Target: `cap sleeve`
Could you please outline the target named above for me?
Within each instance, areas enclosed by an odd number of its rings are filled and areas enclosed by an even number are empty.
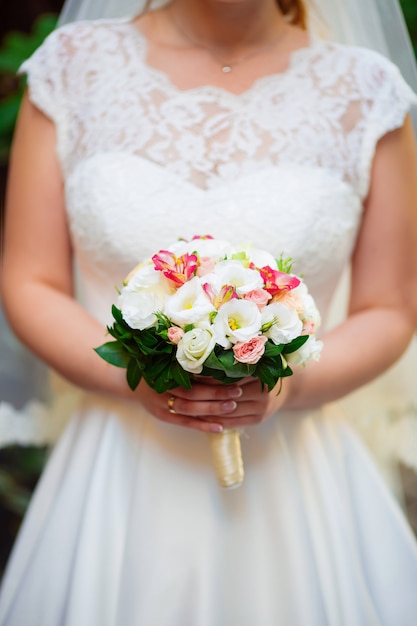
[[[53,121],[58,126],[65,113],[65,106],[66,96],[64,72],[68,55],[63,29],[58,29],[50,34],[32,56],[23,63],[19,69],[19,74],[27,74],[29,97],[31,102]]]
[[[370,53],[370,62],[363,65],[364,73],[362,77],[363,83],[363,89],[367,94],[368,111],[364,121],[364,129],[360,162],[362,175],[361,186],[362,197],[366,197],[369,187],[372,164],[378,142],[384,135],[404,125],[406,115],[410,112],[411,108],[417,105],[417,96],[403,78],[398,68],[386,58],[376,53]]]

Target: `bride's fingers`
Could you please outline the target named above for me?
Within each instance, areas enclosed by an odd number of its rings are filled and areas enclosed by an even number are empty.
[[[178,387],[173,390],[173,395],[182,399],[196,402],[203,401],[226,401],[231,399],[235,400],[240,399],[244,392],[241,386],[235,385],[223,385],[217,382],[218,383],[204,384],[197,383],[193,385],[192,389],[187,389]]]
[[[157,417],[167,422],[206,432],[221,432],[222,427],[236,427],[261,423],[265,418],[268,405],[268,392],[262,390],[258,380],[253,379],[242,386],[214,384],[208,385],[196,383],[191,390],[177,388],[160,396]]]
[[[212,419],[218,416],[220,417],[235,412],[238,407],[238,403],[234,400],[190,400],[177,396],[172,396],[168,401],[168,411],[171,407],[171,412],[174,411],[178,414],[194,417],[198,419],[206,419],[208,415]]]
[[[163,421],[176,425],[198,430],[202,432],[213,433],[221,433],[223,429],[222,423],[216,421],[213,415],[207,416],[204,420],[192,414],[181,413],[178,403],[181,399],[177,396],[166,394],[161,396],[162,402],[166,401],[166,404],[163,404],[156,416]]]

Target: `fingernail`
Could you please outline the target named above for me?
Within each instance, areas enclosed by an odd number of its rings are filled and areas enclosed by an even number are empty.
[[[228,401],[223,403],[222,408],[223,411],[228,412],[234,411],[237,407],[237,403],[234,401]]]
[[[223,431],[223,426],[219,424],[211,424],[210,427],[210,432],[215,433],[222,433]]]
[[[228,393],[229,397],[234,398],[238,398],[242,396],[243,392],[242,388],[240,387],[236,387],[228,389]]]

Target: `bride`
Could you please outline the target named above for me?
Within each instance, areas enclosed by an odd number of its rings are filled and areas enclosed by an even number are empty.
[[[417,162],[409,111],[417,99],[394,65],[372,50],[332,42],[317,35],[320,21],[309,2],[276,0],[176,0],[158,7],[119,6],[129,17],[116,18],[99,6],[102,19],[64,24],[24,65],[29,85],[17,127],[11,161],[2,281],[5,310],[16,333],[28,347],[84,393],[49,462],[26,517],[4,580],[0,602],[0,626],[134,626],[273,625],[308,626],[412,626],[417,609],[417,549],[414,537],[360,442],[331,403],[376,378],[403,354],[413,335],[416,322]],[[160,396],[144,384],[131,393],[122,371],[101,361],[92,348],[103,343],[115,290],[136,262],[180,237],[207,234],[293,256],[295,272],[303,274],[326,322],[332,297],[345,267],[352,266],[347,319],[323,333],[322,359],[285,380],[281,394],[263,392],[252,378],[232,386],[195,384],[191,391],[179,388]],[[245,482],[237,491],[221,491],[213,477],[205,433],[220,432],[228,426],[244,427]],[[335,9],[323,2],[321,19],[336,24]],[[82,16],[85,2],[75,16],[70,2],[63,21]]]

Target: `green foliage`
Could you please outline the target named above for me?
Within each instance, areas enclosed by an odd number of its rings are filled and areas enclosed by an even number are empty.
[[[5,97],[0,102],[0,163],[7,161],[14,129],[22,96],[25,88],[25,80],[23,76],[17,76],[17,72],[23,61],[30,57],[56,25],[57,21],[57,16],[53,14],[43,14],[34,23],[31,32],[27,34],[22,32],[12,31],[5,36],[0,49],[0,79],[2,83],[7,82],[10,86]]]
[[[20,517],[24,514],[31,496],[33,488],[45,464],[48,452],[46,447],[29,446],[25,447],[17,446],[11,446],[0,451],[0,507]]]
[[[133,329],[125,322],[119,309],[113,304],[112,311],[115,322],[107,328],[108,332],[115,340],[104,344],[94,349],[101,358],[112,365],[126,369],[126,377],[129,387],[134,391],[143,378],[148,385],[160,394],[179,386],[190,389],[192,385],[192,375],[181,367],[176,357],[177,346],[168,341],[167,332],[171,324],[168,318],[162,314],[157,314],[157,323],[155,327],[142,330]],[[225,384],[231,384],[251,376],[259,379],[263,388],[265,386],[271,391],[280,379],[293,374],[284,356],[296,351],[307,341],[309,335],[302,335],[287,344],[276,345],[268,339],[265,345],[265,351],[260,361],[256,364],[247,364],[236,361],[233,351],[224,349],[217,344],[205,361],[201,375],[211,377]]]
[[[400,2],[407,24],[410,35],[414,48],[417,58],[417,4],[416,0],[400,0]]]

